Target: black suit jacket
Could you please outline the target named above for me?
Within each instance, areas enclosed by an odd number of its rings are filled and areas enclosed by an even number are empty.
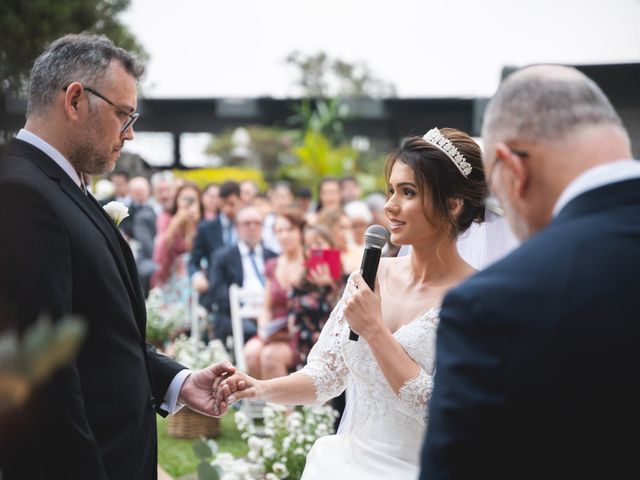
[[[219,249],[214,255],[209,279],[209,283],[211,287],[212,308],[216,315],[221,315],[230,316],[229,295],[228,297],[229,287],[235,283],[242,288],[244,278],[242,261],[239,248],[237,244]],[[263,247],[263,263],[270,259],[278,256],[276,253]]]
[[[546,229],[532,237],[508,257],[479,273],[448,294],[443,303],[437,341],[435,389],[430,404],[428,429],[422,456],[422,479],[640,478],[640,464],[637,460],[637,436],[640,429],[640,295],[640,180],[634,179],[604,186],[585,193],[572,200]]]
[[[35,395],[22,413],[26,420],[0,446],[0,465],[7,480],[15,478],[74,479],[155,479],[157,469],[156,412],[172,379],[182,366],[156,353],[145,344],[145,306],[132,254],[125,240],[95,199],[84,195],[63,170],[39,149],[19,140],[13,140],[0,160],[0,223],[4,231],[0,238],[0,330],[13,326],[23,332],[43,312],[56,319],[65,314],[79,315],[88,325],[88,334],[72,364],[59,370]]]

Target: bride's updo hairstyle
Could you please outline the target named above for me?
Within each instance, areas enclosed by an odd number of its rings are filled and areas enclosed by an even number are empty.
[[[484,219],[484,201],[487,190],[481,158],[480,146],[467,134],[454,128],[431,129],[424,137],[411,137],[405,140],[399,149],[391,153],[385,162],[385,176],[387,185],[394,165],[398,160],[411,168],[423,203],[425,214],[430,222],[441,228],[453,238],[467,230],[474,221],[481,223]],[[463,200],[462,210],[455,216],[450,213],[449,200],[456,198]]]

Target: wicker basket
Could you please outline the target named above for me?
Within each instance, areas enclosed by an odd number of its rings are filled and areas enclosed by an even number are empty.
[[[185,406],[175,415],[169,416],[168,429],[168,434],[173,437],[178,438],[198,438],[202,436],[209,438],[217,437],[221,434],[220,423],[220,419],[207,416],[196,412]]]

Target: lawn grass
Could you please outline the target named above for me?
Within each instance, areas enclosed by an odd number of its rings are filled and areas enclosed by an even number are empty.
[[[198,462],[192,448],[193,440],[173,438],[167,434],[168,419],[157,416],[158,436],[158,463],[167,473],[176,478],[195,471],[197,467]],[[218,444],[220,452],[228,452],[237,457],[245,457],[248,451],[246,441],[241,438],[234,421],[235,410],[233,410],[223,418],[221,424],[221,435],[214,439]]]

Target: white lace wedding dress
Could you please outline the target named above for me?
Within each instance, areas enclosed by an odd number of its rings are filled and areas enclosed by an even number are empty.
[[[349,340],[349,325],[343,317],[343,304],[350,294],[345,289],[345,294],[332,313],[317,343],[310,352],[307,365],[300,371],[313,379],[316,389],[316,403],[321,404],[342,393],[348,381],[353,382],[349,392],[353,394],[348,400],[352,412],[348,427],[334,435],[322,437],[316,441],[308,456],[302,480],[416,479],[419,472],[419,455],[426,427],[426,406],[432,392],[435,355],[435,339],[439,308],[431,308],[395,332],[394,337],[408,354],[421,368],[418,376],[406,382],[398,394],[394,393],[380,369],[366,341],[362,338],[357,342]]]

